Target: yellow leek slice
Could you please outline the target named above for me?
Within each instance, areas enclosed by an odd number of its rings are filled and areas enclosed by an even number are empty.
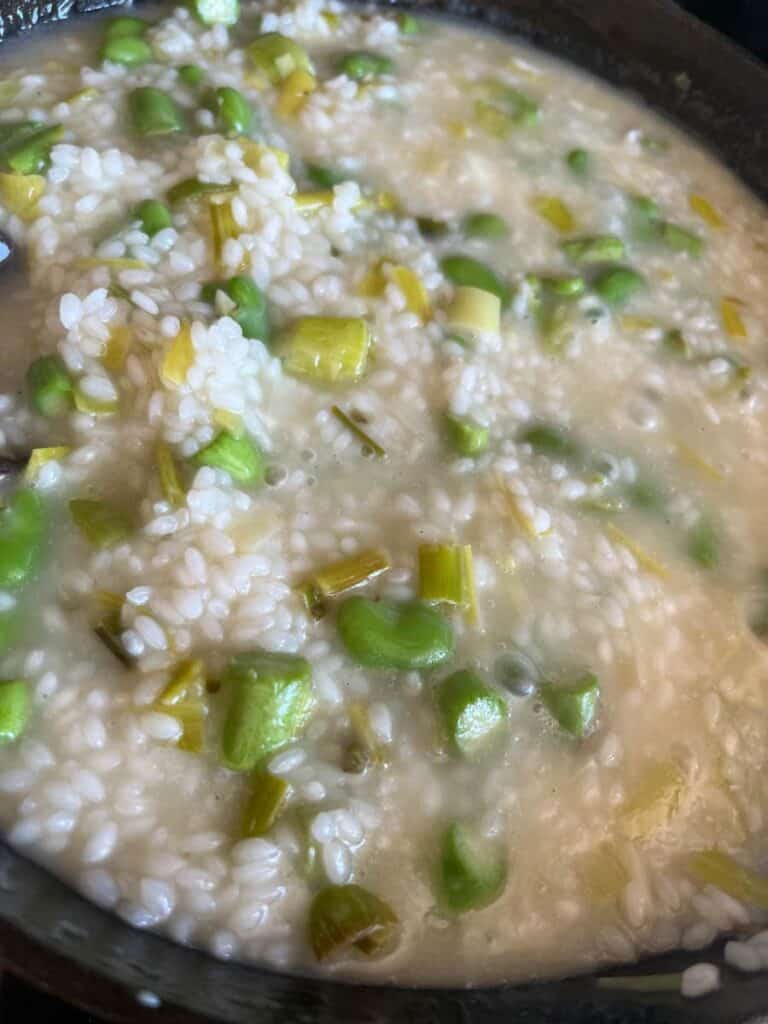
[[[34,483],[39,476],[41,469],[47,464],[53,461],[60,461],[71,453],[72,448],[68,446],[52,446],[32,449],[25,471],[25,480],[29,483]]]
[[[450,327],[465,329],[475,332],[499,333],[500,329],[501,303],[500,298],[496,295],[478,288],[467,286],[459,286],[455,290],[452,300],[446,312],[447,322]]]
[[[321,383],[346,383],[358,380],[365,372],[371,341],[371,334],[367,323],[361,318],[327,317],[303,317],[295,322],[283,336],[279,353],[282,358],[285,371],[290,374],[306,377]]]
[[[559,232],[563,234],[573,232],[577,226],[576,220],[571,210],[562,200],[555,196],[545,195],[537,195],[532,198],[532,206],[542,219],[546,220],[549,224]]]
[[[37,205],[46,188],[46,181],[44,177],[34,174],[26,175],[7,173],[0,173],[0,201],[8,210],[22,221],[27,222],[34,220],[37,214]]]
[[[298,67],[285,79],[281,86],[276,106],[277,112],[281,117],[293,118],[303,109],[308,97],[317,87],[317,82],[313,74]]]
[[[101,358],[102,365],[107,369],[114,372],[118,372],[122,370],[132,343],[132,333],[129,327],[125,325],[118,325],[113,327]]]
[[[170,345],[163,359],[160,371],[160,376],[163,384],[169,388],[178,388],[185,382],[187,374],[194,362],[195,354],[191,334],[191,325],[185,321]]]
[[[689,205],[692,211],[714,229],[720,229],[723,225],[723,221],[721,216],[717,210],[712,206],[706,198],[698,194],[692,193],[689,197]]]
[[[739,308],[742,304],[740,300],[732,297],[724,297],[721,301],[721,315],[723,326],[728,336],[735,340],[744,340],[748,338],[748,333],[740,312]]]

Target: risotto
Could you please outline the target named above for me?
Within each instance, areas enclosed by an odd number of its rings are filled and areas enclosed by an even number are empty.
[[[764,367],[768,263],[764,211],[713,159],[644,109],[550,58],[463,26],[320,0],[237,6],[235,0],[195,0],[194,9],[146,9],[4,46],[0,84],[0,278],[5,325],[0,408],[0,823],[8,840],[135,927],[156,929],[225,958],[402,982],[473,983],[541,977],[624,961],[672,947],[703,948],[721,931],[757,930],[768,909],[765,754],[768,617],[768,380]],[[762,936],[730,957],[746,970],[768,963]],[[705,967],[688,984],[692,995],[717,983]]]

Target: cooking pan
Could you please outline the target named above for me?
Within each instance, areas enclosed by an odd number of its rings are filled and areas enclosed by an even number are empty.
[[[698,1001],[685,1000],[673,992],[606,991],[590,976],[531,985],[456,990],[379,987],[318,980],[224,962],[135,929],[85,901],[48,872],[0,843],[0,965],[68,1001],[112,1021],[194,1022],[205,1018],[255,1024],[505,1024],[768,1024],[768,976],[723,973],[723,989]],[[768,199],[768,69],[666,0],[423,0],[395,4],[440,12],[522,38],[580,66],[639,97],[699,139],[764,199]],[[44,22],[83,17],[120,0],[0,0],[0,43],[12,47],[14,35]],[[643,975],[676,971],[702,959],[722,963],[721,944],[708,950],[653,958],[621,972]]]

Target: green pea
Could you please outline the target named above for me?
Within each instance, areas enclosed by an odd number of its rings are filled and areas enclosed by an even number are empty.
[[[36,412],[46,417],[57,417],[67,412],[73,405],[73,385],[69,374],[60,356],[50,355],[38,358],[29,366],[26,376],[26,384],[30,401]]]
[[[524,428],[517,437],[519,442],[530,446],[535,454],[567,461],[580,459],[584,454],[581,446],[561,427],[545,423],[534,423]]]
[[[0,746],[16,741],[23,733],[28,719],[31,703],[29,685],[25,679],[0,680]]]
[[[182,131],[184,126],[182,116],[174,101],[168,94],[157,88],[147,86],[132,90],[128,95],[128,110],[133,129],[139,135],[149,137],[160,136]]]
[[[506,721],[507,707],[502,697],[475,672],[463,669],[444,679],[437,689],[437,704],[443,727],[453,752],[467,758],[475,758],[485,751],[498,736]]]
[[[337,71],[358,82],[370,80],[394,72],[394,62],[389,58],[379,54],[365,51],[359,51],[343,55],[337,65]]]
[[[238,0],[191,0],[191,8],[193,12],[204,25],[222,24],[226,26],[234,25],[239,19],[240,10]]]
[[[253,111],[249,103],[239,91],[231,87],[223,87],[216,90],[214,96],[214,104],[220,122],[225,132],[236,135],[248,133],[253,119]]]
[[[568,241],[562,245],[562,251],[568,259],[578,263],[616,262],[624,258],[625,248],[623,241],[619,237],[612,235],[595,235]]]
[[[177,75],[180,81],[186,85],[192,87],[196,87],[202,84],[205,78],[205,74],[203,70],[199,65],[193,64],[186,64],[181,66],[177,70]]]
[[[567,153],[565,160],[567,166],[572,173],[579,177],[584,177],[590,172],[591,157],[588,151],[582,148],[574,148]]]
[[[505,220],[496,214],[484,212],[477,212],[466,216],[463,223],[464,233],[469,237],[477,238],[494,241],[503,239],[508,235],[509,229]]]
[[[616,267],[605,270],[593,281],[593,288],[597,295],[607,304],[613,306],[619,306],[625,304],[635,294],[644,287],[645,281],[641,274],[627,267]]]
[[[230,663],[222,680],[225,693],[229,698],[222,734],[221,750],[224,763],[234,771],[252,771],[258,762],[273,751],[290,742],[300,733],[309,718],[313,703],[310,665],[303,657],[262,651],[255,651],[236,656]]]
[[[481,425],[467,417],[455,416],[448,414],[445,421],[446,432],[449,443],[456,453],[465,457],[472,457],[480,455],[487,450],[488,446],[490,433],[489,428]]]
[[[130,36],[119,36],[107,40],[101,51],[101,59],[129,67],[137,67],[147,63],[152,59],[153,53],[149,44],[141,38]]]
[[[415,601],[373,600],[361,597],[352,597],[343,602],[338,610],[337,625],[341,640],[351,657],[365,667],[409,669],[424,669],[439,665],[450,659],[454,652],[454,638],[452,626],[440,613],[423,603]]]
[[[701,255],[703,248],[703,242],[700,236],[692,231],[683,228],[669,222],[664,222],[661,228],[661,238],[665,245],[674,251],[687,253],[697,259]]]
[[[346,173],[312,163],[306,165],[306,173],[309,180],[314,184],[323,189],[330,189],[339,184],[350,179]]]
[[[143,232],[151,238],[162,230],[172,226],[172,219],[170,211],[166,205],[159,200],[149,199],[139,204],[135,211],[135,218],[140,221]]]
[[[46,531],[46,516],[44,506],[37,492],[27,489],[17,491],[0,513],[0,588],[6,589],[17,588],[27,582],[37,569],[41,557]]]
[[[194,460],[197,465],[211,467],[224,470],[239,484],[256,485],[263,483],[265,470],[263,453],[247,436],[236,436],[228,430],[223,430],[206,446],[195,455]]]
[[[540,688],[539,695],[545,707],[560,726],[567,732],[577,738],[584,738],[593,728],[598,712],[600,689],[597,677],[591,673],[586,673],[575,682],[565,686],[550,684],[545,684]]]
[[[136,37],[143,35],[148,28],[148,24],[142,19],[130,16],[120,16],[109,21],[106,28],[105,37],[109,39]]]
[[[494,902],[501,894],[505,887],[507,878],[507,866],[502,850],[482,839],[475,829],[463,823],[456,822],[451,824],[443,835],[437,877],[437,903],[451,913],[461,913],[482,908]]]
[[[441,262],[441,268],[446,277],[455,285],[460,286],[474,287],[498,296],[504,309],[509,303],[511,298],[510,289],[490,267],[483,263],[470,257],[456,254],[445,257]]]

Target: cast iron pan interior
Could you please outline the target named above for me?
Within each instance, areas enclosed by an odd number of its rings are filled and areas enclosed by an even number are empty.
[[[590,977],[532,986],[468,990],[426,990],[361,987],[289,976],[222,962],[134,929],[88,903],[42,869],[0,843],[0,963],[67,1000],[114,1020],[192,1021],[196,1015],[253,1024],[531,1024],[768,1024],[768,977],[727,974],[723,991],[699,1001],[685,1001],[675,994],[635,995],[598,990]],[[485,23],[503,32],[520,36],[634,92],[705,142],[763,198],[768,198],[768,71],[730,43],[664,0],[418,0],[401,6],[418,6]],[[23,29],[118,4],[120,0],[0,0],[0,41]],[[719,948],[690,956],[679,954],[656,958],[636,968],[642,973],[675,970],[699,959],[719,959]]]

